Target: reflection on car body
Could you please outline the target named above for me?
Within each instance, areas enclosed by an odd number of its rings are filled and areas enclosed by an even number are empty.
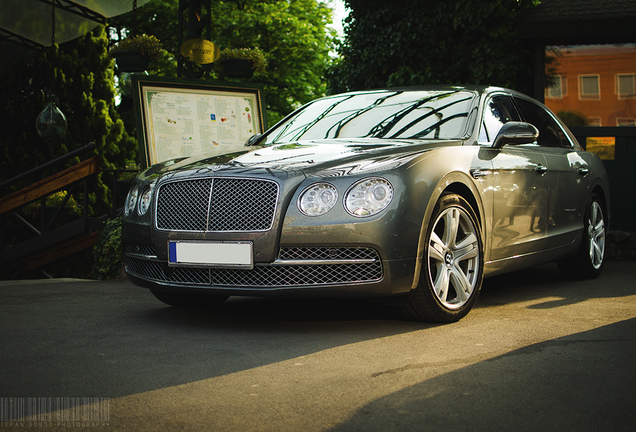
[[[580,277],[597,277],[604,263],[605,232],[610,214],[607,176],[598,157],[582,150],[569,130],[543,105],[526,96],[507,89],[487,87],[417,87],[356,92],[320,98],[295,111],[237,153],[191,157],[159,163],[140,174],[127,197],[122,236],[127,274],[134,283],[149,288],[157,298],[170,305],[189,307],[220,303],[230,295],[360,297],[380,299],[406,319],[446,322],[459,321],[475,305],[484,277],[556,260],[563,272]]]

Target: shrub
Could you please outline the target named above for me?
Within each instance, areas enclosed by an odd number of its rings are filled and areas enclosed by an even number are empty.
[[[123,262],[121,246],[122,217],[121,216],[109,220],[99,236],[98,240],[93,249],[94,262],[91,271],[91,277],[95,279],[102,280],[117,279]]]

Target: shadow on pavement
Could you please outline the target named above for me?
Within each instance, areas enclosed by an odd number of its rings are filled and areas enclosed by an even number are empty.
[[[169,307],[155,299],[147,290],[136,287],[126,281],[85,281],[57,283],[0,286],[0,311],[4,331],[0,338],[0,379],[3,397],[50,397],[59,395],[117,397],[202,380],[282,361],[339,346],[429,328],[429,324],[397,321],[390,318],[385,308],[370,302],[347,300],[232,298],[218,308],[210,310],[188,310]]]
[[[360,409],[346,422],[332,429],[333,432],[369,430],[394,431],[580,431],[634,431],[633,403],[636,398],[636,374],[633,363],[636,353],[636,318],[592,330],[528,346],[488,360],[413,385],[403,390],[378,399]]]
[[[357,300],[232,298],[216,309],[199,311],[181,310],[163,305],[146,290],[125,281],[65,281],[56,283],[0,284],[0,315],[4,329],[0,338],[0,397],[21,397],[92,396],[113,398],[203,380],[278,362],[349,344],[438,327],[430,324],[397,321],[381,305]],[[602,364],[590,364],[599,368],[599,382],[608,388],[619,378],[633,380],[622,363],[610,368],[611,358],[605,355],[623,346],[599,330],[563,340],[593,339],[596,343],[572,343],[565,346],[578,347],[576,351],[546,342],[531,352],[525,350],[420,384],[370,405],[370,410],[382,410],[380,405],[399,406],[411,412],[421,404],[440,408],[440,415],[431,421],[443,423],[444,413],[453,421],[453,404],[458,416],[466,407],[474,416],[488,419],[478,410],[495,400],[505,409],[513,409],[507,398],[516,398],[530,407],[557,413],[557,407],[544,407],[540,393],[548,390],[557,396],[562,388],[573,387],[565,395],[577,397],[578,393],[587,390],[589,383],[576,381],[579,364],[575,355],[595,356]],[[486,280],[477,308],[495,308],[517,302],[546,299],[536,307],[555,307],[597,297],[620,297],[634,294],[634,270],[609,262],[606,272],[596,281],[571,281],[561,278],[555,267],[546,266]],[[447,390],[454,380],[471,383],[475,387],[466,395]],[[615,325],[622,334],[634,329],[634,321]],[[367,411],[362,410],[352,425],[362,421]],[[566,401],[563,409],[574,410],[573,402]],[[469,394],[482,388],[481,396],[476,399]],[[537,362],[520,362],[508,360],[530,358]],[[506,373],[488,375],[499,368]],[[611,398],[619,408],[622,403]]]

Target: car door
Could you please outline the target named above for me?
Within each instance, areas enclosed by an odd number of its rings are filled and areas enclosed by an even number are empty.
[[[548,200],[550,176],[546,168],[546,160],[537,142],[520,145],[507,145],[500,149],[493,149],[492,163],[494,179],[490,262],[528,254],[547,248],[547,232]],[[520,121],[521,117],[510,96],[503,94],[497,94],[488,99],[484,107],[479,141],[481,145],[491,146],[500,128],[508,121]]]
[[[548,228],[548,247],[552,248],[565,245],[575,240],[576,236],[582,228],[583,216],[589,179],[589,165],[581,156],[579,147],[575,146],[558,122],[546,108],[530,100],[519,97],[513,98],[521,113],[523,120],[533,124],[539,131],[538,143],[545,157],[548,172],[546,176],[550,179],[549,189]]]

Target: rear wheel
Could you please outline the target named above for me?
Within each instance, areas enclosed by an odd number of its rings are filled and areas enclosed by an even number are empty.
[[[441,197],[434,210],[426,234],[426,243],[419,285],[395,305],[397,312],[405,319],[435,322],[455,322],[464,317],[472,308],[476,302],[481,288],[483,275],[483,255],[481,234],[474,211],[466,200],[455,194],[448,194]]]
[[[158,299],[164,303],[174,307],[195,309],[206,308],[213,307],[222,303],[230,297],[228,296],[224,296],[201,294],[170,293],[161,291],[151,290],[152,294]]]
[[[567,276],[581,279],[591,279],[599,276],[604,265],[606,233],[606,222],[602,204],[598,196],[594,193],[590,199],[585,217],[585,225],[583,235],[583,240],[579,249],[575,255],[558,263],[560,271]]]

